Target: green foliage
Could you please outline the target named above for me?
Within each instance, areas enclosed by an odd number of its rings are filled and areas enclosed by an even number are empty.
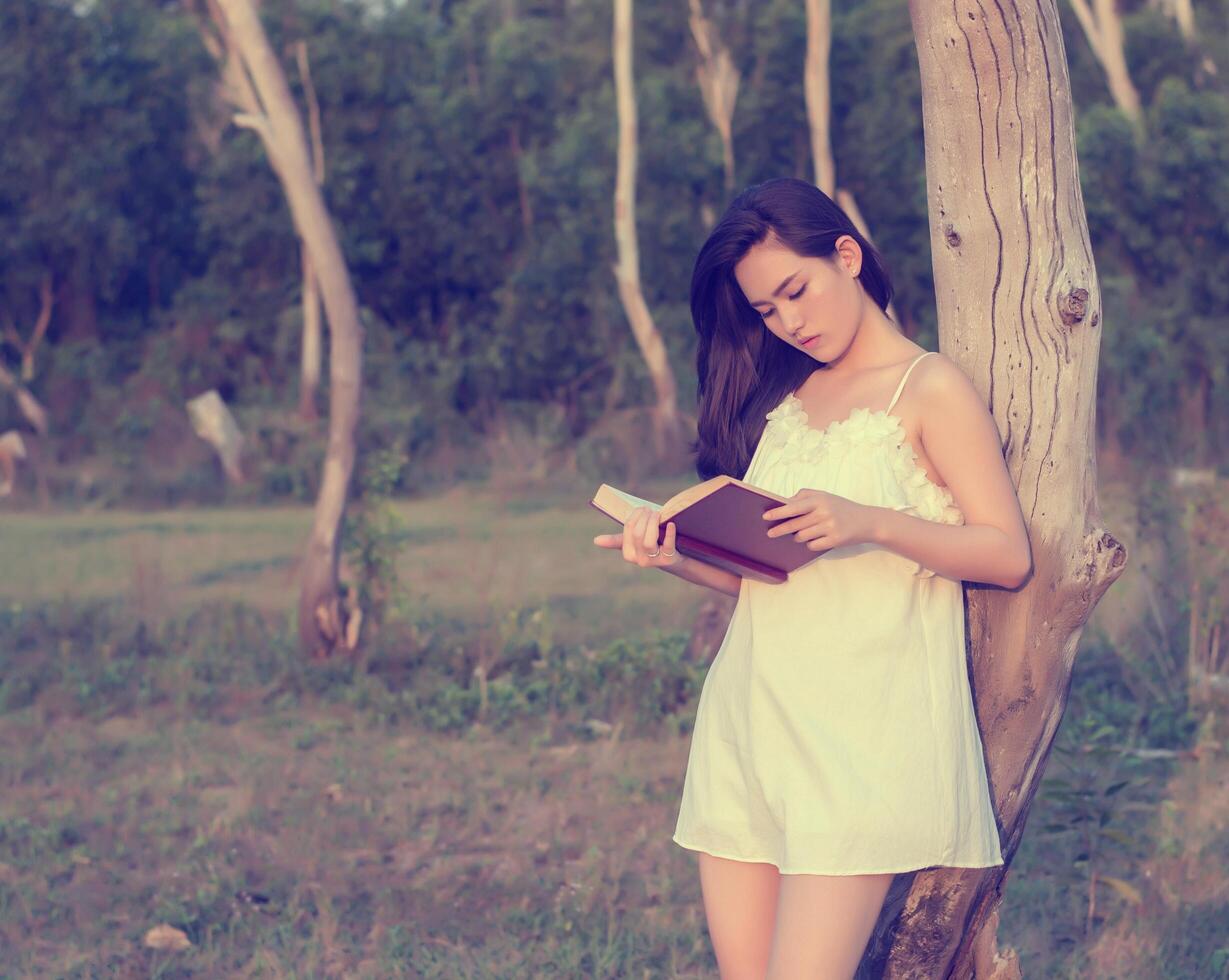
[[[617,728],[641,733],[665,729],[676,733],[689,731],[706,666],[684,660],[685,635],[657,635],[618,641],[601,650],[573,649],[554,642],[549,607],[525,607],[506,611],[489,637],[481,631],[437,623],[431,627],[393,623],[378,637],[369,665],[369,677],[356,684],[354,701],[389,725],[408,720],[435,731],[459,731],[476,723],[498,730],[536,718],[562,735],[578,738],[602,737]]]
[[[128,714],[160,704],[183,705],[206,716],[224,696],[224,689],[233,686],[258,687],[278,677],[295,649],[289,637],[261,614],[239,605],[209,605],[178,619],[157,625],[144,623],[118,604],[65,602],[27,606],[15,604],[0,608],[0,631],[7,639],[0,653],[0,713],[15,712],[41,705],[42,709],[100,720],[118,714]]]
[[[1053,747],[1051,759],[1054,768],[1048,772],[1041,788],[1046,822],[1039,830],[1049,837],[1070,838],[1071,858],[1067,866],[1072,895],[1082,895],[1085,901],[1083,925],[1085,936],[1093,929],[1096,902],[1102,897],[1096,886],[1102,885],[1132,905],[1141,905],[1140,890],[1128,880],[1136,864],[1147,855],[1147,846],[1128,807],[1131,787],[1146,786],[1151,782],[1150,764],[1124,752],[1120,742],[1125,734],[1112,724],[1103,724],[1091,713],[1071,717]]]
[[[301,307],[300,252],[286,202],[257,136],[232,124],[216,102],[218,71],[183,7],[138,0],[15,0],[0,9],[0,130],[13,136],[0,144],[0,312],[27,334],[37,313],[40,278],[52,274],[57,301],[32,388],[50,407],[63,471],[50,473],[55,496],[94,502],[312,498],[318,479],[319,433],[285,423],[296,398]],[[612,414],[649,400],[651,387],[614,288],[611,215],[616,145],[609,9],[599,6],[469,0],[433,5],[270,0],[261,9],[297,101],[306,106],[306,88],[292,49],[305,40],[323,127],[326,195],[360,299],[367,338],[362,452],[398,443],[418,462],[402,479],[403,492],[483,472],[480,441],[500,403],[562,405],[569,439],[582,440]],[[1123,5],[1129,67],[1145,107],[1143,137],[1112,107],[1102,71],[1067,6],[1062,21],[1076,108],[1081,180],[1104,302],[1099,435],[1135,458],[1223,467],[1229,412],[1229,240],[1229,2],[1198,3],[1199,36],[1190,50],[1171,19],[1144,2]],[[935,329],[917,61],[906,6],[893,0],[833,4],[832,125],[839,184],[854,194],[892,271],[901,320],[931,345]],[[694,391],[693,336],[685,292],[696,250],[725,201],[720,142],[700,100],[686,3],[637,6],[634,50],[640,138],[636,210],[645,295],[666,343],[684,406]],[[797,2],[717,0],[706,5],[742,76],[733,124],[736,185],[812,170],[802,88],[806,12]],[[187,430],[183,400],[216,387],[245,423],[255,468],[251,489],[227,490],[210,455]],[[0,404],[0,429],[21,423],[9,399]]]
[[[400,483],[409,458],[399,447],[372,453],[365,461],[360,473],[356,498],[347,508],[343,521],[342,549],[356,578],[354,583],[342,583],[342,588],[355,588],[362,613],[364,632],[369,635],[379,630],[392,607],[404,610],[406,605],[398,577],[396,558],[409,527],[394,506],[393,495]]]
[[[1224,420],[1229,404],[1229,330],[1229,93],[1223,85],[1194,88],[1182,67],[1190,59],[1172,28],[1153,10],[1129,20],[1139,41],[1131,68],[1145,102],[1145,132],[1139,134],[1117,109],[1096,104],[1077,118],[1078,153],[1089,227],[1102,285],[1105,310],[1100,395],[1115,442],[1138,455],[1146,452],[1168,465],[1224,466],[1227,431]]]
[[[461,731],[477,724],[495,729],[546,723],[567,737],[590,739],[611,734],[612,730],[689,732],[706,666],[684,660],[685,635],[656,633],[617,641],[600,650],[566,648],[555,640],[548,606],[508,609],[489,634],[484,628],[402,610],[369,637],[367,655],[360,668],[341,663],[305,664],[296,654],[291,625],[241,605],[218,603],[155,625],[133,619],[121,603],[64,603],[0,607],[0,630],[9,640],[0,652],[0,714],[40,710],[97,720],[173,705],[200,719],[233,710],[228,701],[235,691],[258,691],[260,704],[288,704],[316,698],[352,705],[378,727],[413,725],[434,731]],[[372,483],[386,486],[397,463],[385,460]],[[319,740],[320,732],[306,729],[299,737],[305,748]]]
[[[130,336],[196,267],[198,240],[192,201],[195,173],[190,156],[189,90],[207,66],[181,18],[151,17],[143,0],[105,0],[79,15],[67,1],[15,0],[0,9],[0,127],[7,135],[0,145],[0,218],[7,230],[0,244],[0,306],[28,334],[38,308],[35,286],[44,274],[52,275],[57,301],[51,337],[94,334],[105,318],[110,332]]]

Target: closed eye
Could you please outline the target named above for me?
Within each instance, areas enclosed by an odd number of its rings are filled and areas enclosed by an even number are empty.
[[[797,292],[788,295],[789,300],[795,300],[805,293],[806,286],[805,282],[798,290]],[[761,315],[761,319],[766,319],[775,311],[771,309]]]

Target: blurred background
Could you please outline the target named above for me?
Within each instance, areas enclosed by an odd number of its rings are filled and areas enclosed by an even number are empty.
[[[692,856],[670,842],[692,717],[723,610],[694,585],[628,565],[590,540],[613,526],[586,503],[601,481],[659,501],[696,479],[685,452],[645,452],[661,406],[662,365],[650,372],[619,298],[614,210],[618,137],[611,4],[577,0],[262,0],[260,15],[295,102],[357,301],[363,356],[354,474],[340,536],[342,583],[364,610],[361,637],[350,654],[316,662],[299,653],[293,610],[328,438],[330,335],[282,186],[258,131],[237,123],[211,5],[150,0],[6,0],[0,7],[0,893],[0,973],[6,976],[715,976]],[[1066,715],[1008,881],[999,942],[1019,950],[1024,976],[1229,977],[1229,734],[1226,730],[1229,596],[1229,1],[1060,2],[1083,190],[1104,307],[1096,434],[1100,504],[1132,558],[1084,630]],[[664,350],[683,428],[694,427],[695,367],[687,285],[697,249],[736,188],[777,175],[815,179],[803,78],[808,18],[802,0],[660,0],[635,5],[633,34],[639,287]],[[830,142],[838,185],[887,259],[902,331],[937,349],[916,54],[905,0],[833,0],[829,26]]]

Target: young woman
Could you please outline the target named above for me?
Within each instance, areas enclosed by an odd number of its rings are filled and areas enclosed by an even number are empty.
[[[1016,588],[1032,569],[1028,536],[993,418],[968,378],[945,355],[920,349],[885,314],[892,290],[878,254],[828,196],[803,180],[777,179],[750,187],[734,200],[699,252],[692,279],[691,310],[699,338],[698,472],[703,479],[727,472],[789,499],[765,513],[765,534],[803,540],[818,556],[779,585],[748,580],[677,554],[674,524],[667,524],[661,546],[655,511],[638,508],[620,533],[595,537],[598,546],[620,549],[624,558],[739,598],[700,694],[674,841],[697,854],[706,919],[723,980],[834,980],[855,974],[894,873],[934,866],[985,867],[1003,863],[966,666],[962,580]]]

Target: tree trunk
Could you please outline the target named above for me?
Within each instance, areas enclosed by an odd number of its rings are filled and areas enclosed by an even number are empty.
[[[247,110],[234,118],[237,124],[253,129],[261,138],[287,198],[294,224],[319,280],[330,334],[330,393],[328,442],[312,529],[301,563],[298,627],[301,647],[314,656],[325,656],[347,645],[346,613],[337,586],[340,528],[355,457],[355,436],[360,400],[362,331],[356,299],[334,228],[312,169],[303,127],[280,66],[250,0],[217,0],[209,8],[226,45],[226,77],[236,102]]]
[[[972,586],[967,589],[974,693],[1006,865],[985,869],[936,868],[898,876],[867,952],[863,976],[1019,978],[1016,954],[998,952],[994,935],[1005,876],[1021,840],[1026,818],[1066,705],[1076,647],[1093,606],[1126,566],[1126,549],[1103,524],[1097,500],[1093,434],[1101,304],[1078,177],[1070,89],[1055,0],[1005,0],[992,7],[972,0],[909,0],[922,79],[927,182],[940,344],[978,386],[1004,436],[1006,458],[1031,536],[1034,576],[1018,591]]]
[[[842,188],[837,190],[835,200],[838,205],[849,217],[851,221],[868,243],[875,245],[867,223],[858,206],[854,195],[848,190]],[[885,311],[888,317],[900,326],[900,321],[893,302],[889,301]]]
[[[635,191],[637,146],[637,119],[633,80],[632,49],[632,0],[614,0],[613,56],[618,122],[617,168],[614,201],[614,226],[618,258],[614,271],[620,297],[635,339],[644,358],[656,393],[653,421],[654,454],[660,459],[677,448],[682,438],[682,424],[677,411],[676,385],[662,338],[654,323],[641,289],[637,240]]]
[[[1174,19],[1184,40],[1192,44],[1195,40],[1195,24],[1192,0],[1150,0],[1149,6],[1159,8],[1167,15]]]
[[[319,418],[316,401],[321,373],[322,349],[322,316],[319,286],[306,244],[301,242],[302,298],[302,313],[303,319],[301,343],[300,376],[298,414],[301,419],[311,422]]]
[[[836,196],[836,179],[835,164],[831,148],[830,123],[830,90],[829,59],[831,43],[831,17],[830,0],[806,0],[806,14],[807,28],[804,70],[804,97],[810,133],[815,185],[833,200]]]
[[[306,243],[301,243],[302,307],[303,327],[302,332],[298,415],[306,421],[315,421],[318,417],[316,399],[321,373],[322,345],[322,314],[319,284]],[[295,46],[296,58],[307,101],[313,178],[318,186],[323,187],[325,176],[325,166],[320,109],[312,80],[306,42],[301,40]]]
[[[867,241],[874,244],[869,228],[852,193],[846,189],[838,189],[834,157],[831,147],[831,94],[829,64],[831,41],[831,17],[830,0],[806,0],[807,40],[804,73],[804,95],[816,185],[837,204]],[[890,302],[885,312],[895,322],[899,322],[893,306]]]
[[[1089,0],[1070,0],[1073,9],[1084,31],[1091,48],[1104,70],[1110,91],[1116,105],[1138,128],[1143,126],[1143,118],[1139,95],[1132,81],[1125,58],[1124,35],[1115,0],[1092,0],[1094,7],[1089,8]]]
[[[696,69],[697,82],[707,111],[722,140],[724,185],[728,197],[735,190],[735,171],[732,132],[732,120],[741,77],[734,64],[727,47],[722,43],[714,24],[704,13],[699,0],[690,0],[690,27],[701,57]]]
[[[1173,18],[1183,39],[1197,54],[1199,61],[1196,77],[1197,84],[1201,75],[1207,80],[1219,74],[1213,58],[1204,49],[1197,35],[1197,27],[1194,14],[1192,0],[1149,0],[1148,7],[1159,9],[1167,16]]]

